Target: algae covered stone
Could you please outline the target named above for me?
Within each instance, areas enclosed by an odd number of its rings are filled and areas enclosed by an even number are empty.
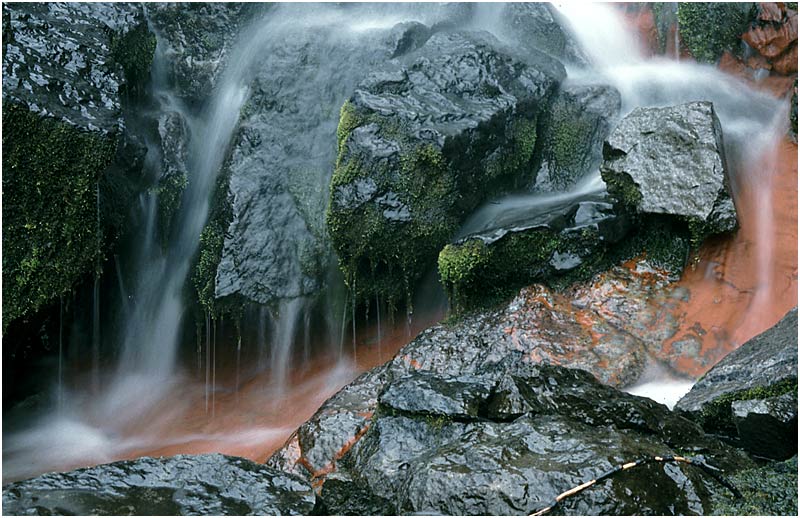
[[[369,75],[342,108],[338,134],[338,158],[331,185],[327,227],[349,286],[359,298],[375,294],[397,302],[408,298],[416,280],[434,265],[436,254],[448,241],[465,215],[490,195],[522,184],[529,178],[540,118],[554,90],[565,73],[562,65],[545,54],[530,53],[523,61],[486,33],[440,32],[433,35],[420,49],[390,62],[385,69]]]

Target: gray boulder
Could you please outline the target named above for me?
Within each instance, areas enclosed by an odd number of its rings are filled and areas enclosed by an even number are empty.
[[[785,459],[797,452],[797,309],[793,309],[773,327],[750,340],[724,358],[703,376],[679,402],[676,407],[696,417],[705,429],[739,442],[753,453],[767,457]]]
[[[611,194],[622,204],[638,214],[679,217],[688,223],[696,247],[706,235],[733,231],[737,224],[735,209],[729,191],[722,131],[712,104],[704,101],[662,108],[636,108],[620,122],[604,145],[604,161],[601,172]]]
[[[266,467],[245,459],[214,454],[206,455],[180,455],[168,458],[141,458],[67,472],[46,474],[36,478],[7,485],[3,489],[3,512],[7,514],[29,515],[308,515],[314,510],[315,498],[312,488],[296,477]]]
[[[565,74],[562,64],[542,53],[530,52],[522,59],[487,33],[439,32],[430,37],[421,48],[389,63],[385,69],[367,76],[343,108],[339,126],[339,153],[332,181],[327,227],[348,283],[359,298],[372,294],[395,300],[405,300],[415,281],[432,265],[438,252],[456,229],[461,218],[491,194],[523,183],[530,174],[538,122],[546,109],[553,91]]]

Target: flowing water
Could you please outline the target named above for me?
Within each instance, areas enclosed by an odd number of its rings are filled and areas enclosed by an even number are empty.
[[[300,272],[286,277],[287,290],[297,292],[274,304],[249,307],[238,333],[231,332],[234,323],[207,318],[188,361],[181,357],[187,309],[188,278],[208,214],[211,194],[240,126],[278,140],[268,156],[259,156],[261,169],[279,171],[278,158],[298,169],[320,172],[316,183],[326,186],[333,166],[338,109],[368,68],[387,58],[386,51],[370,52],[398,22],[419,21],[430,25],[457,16],[447,6],[406,4],[345,6],[287,5],[254,17],[230,49],[216,87],[201,108],[186,106],[172,89],[166,71],[172,50],[159,35],[151,81],[156,117],[169,113],[181,119],[186,131],[188,184],[170,236],[159,236],[158,194],[153,190],[141,196],[141,234],[135,237],[130,257],[115,262],[120,321],[115,342],[120,351],[115,368],[65,374],[60,357],[54,407],[43,412],[5,415],[2,476],[6,482],[47,471],[140,456],[217,451],[263,460],[328,397],[362,371],[387,360],[416,333],[442,317],[441,303],[415,303],[415,319],[396,323],[377,299],[366,319],[357,314],[334,270],[320,298],[302,293]],[[732,283],[748,283],[718,306],[725,328],[708,334],[721,337],[714,354],[722,354],[777,320],[796,283],[796,248],[774,240],[781,225],[793,226],[795,222],[776,221],[775,203],[790,203],[784,176],[775,175],[785,164],[775,160],[775,145],[783,131],[783,104],[707,66],[664,59],[644,59],[635,39],[609,6],[560,5],[593,65],[587,68],[568,68],[568,81],[578,84],[609,84],[621,91],[623,115],[638,106],[659,106],[700,99],[713,100],[724,131],[735,200],[743,225],[736,237],[703,248],[698,269],[688,271],[681,282],[697,289],[680,316],[687,327],[699,320],[709,300]],[[604,196],[604,185],[597,171],[590,171],[569,193],[519,194],[489,203],[474,214],[461,231],[463,235],[512,221],[520,212],[547,212],[580,199]],[[655,361],[631,391],[672,403],[691,383]],[[513,44],[498,5],[478,5],[466,26],[487,29],[507,44]],[[264,124],[246,117],[248,102],[261,95],[276,96],[288,106]],[[276,221],[267,231],[286,249],[295,249],[292,226],[281,229]],[[155,180],[161,173],[159,143],[151,143],[145,167]],[[419,299],[440,301],[435,279],[424,282]],[[288,255],[289,272],[299,272],[297,253]],[[794,267],[794,278],[788,289],[783,275]],[[95,295],[96,319],[101,317],[100,297]],[[295,110],[290,99],[306,104]],[[271,92],[270,80],[281,85]],[[91,378],[101,373],[92,390]]]

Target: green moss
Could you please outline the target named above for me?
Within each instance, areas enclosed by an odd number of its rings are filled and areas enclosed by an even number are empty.
[[[184,174],[170,174],[160,178],[155,189],[158,195],[158,217],[160,236],[162,242],[162,246],[166,246],[173,218],[177,213],[180,206],[183,193],[188,183],[188,177]]]
[[[566,253],[582,246],[597,242],[597,235],[585,236],[574,234],[568,237],[546,229],[535,229],[521,232],[510,233],[490,245],[485,245],[480,239],[471,239],[461,244],[449,244],[440,252],[438,261],[440,278],[449,296],[453,310],[458,313],[495,304],[514,293],[519,288],[537,280],[542,280],[555,272],[549,261],[555,252]]]
[[[232,200],[228,192],[228,187],[230,176],[230,171],[226,166],[217,178],[208,220],[201,234],[199,249],[192,278],[200,308],[216,320],[226,314],[239,318],[243,309],[243,303],[237,295],[218,300],[215,296],[215,289],[216,273],[222,256],[225,234],[232,219]],[[195,322],[202,322],[203,318],[198,314]]]
[[[351,102],[348,100],[341,106],[339,122],[337,129],[337,158],[342,158],[344,152],[344,147],[347,139],[353,130],[362,124],[362,118],[358,116]],[[337,159],[337,169],[339,164]]]
[[[731,406],[733,402],[776,397],[791,392],[797,392],[798,386],[797,377],[789,377],[766,387],[760,386],[745,390],[728,393],[721,396],[704,406],[700,414],[700,421],[704,429],[708,432],[726,434],[730,436],[735,436],[736,432]]]
[[[615,174],[601,168],[601,174],[602,178],[606,184],[609,195],[628,210],[635,211],[638,207],[642,200],[642,195],[632,177],[625,173]]]
[[[715,63],[722,55],[727,50],[738,53],[741,34],[746,30],[749,23],[755,16],[755,7],[751,4],[694,2],[683,2],[678,4],[678,10],[677,14],[681,38],[696,59],[701,62],[710,63]]]
[[[142,94],[149,79],[151,66],[156,46],[156,36],[149,31],[147,24],[143,22],[121,36],[112,33],[111,40],[111,58],[122,67],[126,81],[122,88],[124,94],[130,96],[137,97]]]
[[[713,496],[711,515],[724,516],[797,516],[798,510],[797,476],[798,472],[797,455],[787,461],[770,463],[761,467],[745,470],[728,477],[731,482],[742,494],[742,498],[737,499],[725,491],[716,492]]]
[[[117,141],[98,133],[83,132],[65,123],[36,115],[23,106],[6,103],[2,110],[3,133],[3,330],[12,320],[36,311],[44,304],[68,292],[83,274],[92,271],[102,258],[106,238],[98,233],[97,210],[97,191],[102,175],[114,158]]]

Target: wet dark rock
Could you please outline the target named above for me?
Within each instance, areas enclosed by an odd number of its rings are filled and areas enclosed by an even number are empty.
[[[741,443],[745,449],[757,456],[783,460],[797,454],[798,423],[797,419],[798,407],[797,392],[786,393],[776,397],[731,402],[731,408],[734,422]]]
[[[524,3],[508,3],[503,5],[502,17],[509,29],[523,48],[536,50],[545,52],[566,63],[581,65],[586,65],[588,60],[572,34],[568,23],[553,5],[546,3],[542,3],[522,2]]]
[[[7,514],[34,515],[68,514],[81,515],[309,515],[315,506],[315,497],[311,488],[298,478],[241,458],[212,454],[199,456],[183,455],[158,459],[146,457],[62,473],[46,474],[36,478],[8,485],[3,488],[3,512]]]
[[[122,232],[146,151],[141,139],[129,130],[122,114],[137,102],[148,79],[156,40],[147,27],[142,7],[134,4],[33,4],[3,4],[3,190],[4,194],[3,273],[4,294],[3,329],[19,316],[30,316],[72,288],[101,262]]]
[[[594,194],[548,203],[535,203],[504,207],[501,200],[498,218],[488,219],[487,228],[473,233],[447,246],[440,252],[438,262],[440,277],[450,295],[451,304],[457,308],[470,306],[501,297],[523,286],[569,272],[580,267],[587,269],[601,261],[608,249],[624,237],[630,225],[624,214],[620,217],[604,194]]]
[[[797,309],[792,309],[778,324],[747,342],[724,358],[702,377],[675,407],[696,417],[706,430],[728,437],[761,456],[783,459],[796,453],[797,403]],[[783,438],[790,437],[781,441],[768,440]]]
[[[572,85],[567,83],[563,85],[553,102],[541,140],[542,144],[542,163],[537,173],[533,187],[535,191],[567,191],[579,180],[589,173],[597,171],[602,161],[602,147],[612,128],[613,123],[619,113],[621,102],[619,92],[611,86],[583,85]]]
[[[339,125],[339,153],[332,181],[327,227],[349,284],[361,297],[374,292],[387,299],[404,300],[411,286],[430,265],[466,213],[491,194],[523,183],[530,171],[539,118],[548,105],[551,94],[565,74],[562,64],[540,52],[530,51],[523,60],[488,34],[440,31],[430,37],[422,47],[395,60],[362,81],[342,109]]]
[[[235,3],[202,3],[194,4],[168,3],[155,3],[147,6],[148,16],[155,30],[169,49],[168,74],[178,96],[191,103],[200,103],[206,99],[216,84],[221,71],[224,67],[230,51],[240,31],[250,18],[260,7]]]
[[[275,26],[266,23],[264,29],[282,35],[267,42],[255,77],[250,86],[250,97],[242,109],[240,128],[234,137],[225,170],[229,175],[226,200],[230,200],[230,219],[221,223],[225,236],[219,263],[213,280],[215,298],[235,296],[265,305],[277,299],[311,295],[321,288],[331,252],[324,224],[324,214],[331,174],[336,162],[336,135],[339,109],[364,76],[393,57],[412,51],[427,40],[431,29],[418,23],[405,23],[366,34],[332,25],[300,30],[280,24],[288,15],[275,16]],[[336,198],[349,206],[359,207],[371,200],[388,221],[403,223],[412,218],[409,206],[394,192],[380,192],[371,177],[348,184]],[[358,143],[369,147],[375,157],[389,156],[396,152],[396,145],[374,139],[375,128],[364,128]],[[282,6],[287,11],[294,7]]]
[[[729,192],[722,133],[719,121],[710,102],[692,102],[665,108],[637,108],[621,121],[604,145],[604,162],[600,170],[610,193],[619,202],[638,214],[663,215],[681,218],[687,222],[696,246],[708,235],[732,231],[737,226],[736,213]]]
[[[123,127],[120,95],[126,80],[114,44],[123,40],[125,35],[145,22],[141,6],[133,4],[82,4],[78,3],[58,4],[27,4],[14,3],[3,5],[3,103],[20,103],[38,115],[59,120],[79,129],[107,134],[116,134]]]
[[[308,471],[301,460],[293,463],[318,490],[326,512],[333,514],[527,514],[547,506],[557,494],[587,481],[623,462],[651,455],[668,455],[675,450],[702,453],[709,462],[727,470],[752,467],[746,458],[714,440],[705,438],[697,425],[650,400],[626,394],[600,384],[587,372],[534,363],[520,352],[485,348],[481,360],[468,361],[470,351],[442,348],[439,354],[452,355],[453,362],[420,363],[431,356],[422,336],[404,348],[384,373],[377,402],[372,400],[374,388],[361,400],[375,410],[363,428],[336,455],[328,470]],[[567,514],[702,514],[709,511],[712,493],[722,490],[696,470],[675,465],[651,465],[613,478],[582,495],[566,500],[558,511]],[[331,434],[316,417],[300,429],[324,436]],[[285,459],[292,447],[287,446],[270,460]],[[342,391],[352,397],[364,380]],[[329,415],[335,408],[336,395],[326,406]]]

